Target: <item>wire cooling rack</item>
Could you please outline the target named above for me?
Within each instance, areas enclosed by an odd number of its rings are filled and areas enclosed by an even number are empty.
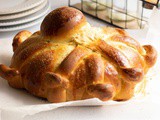
[[[159,6],[159,0],[68,0],[68,6],[70,6],[76,8],[80,10],[84,13],[106,22],[111,25],[119,28],[132,29],[141,29],[148,25],[148,20],[154,6],[158,8]]]

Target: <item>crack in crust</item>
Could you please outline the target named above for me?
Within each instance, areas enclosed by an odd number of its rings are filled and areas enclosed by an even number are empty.
[[[157,52],[152,46],[148,45],[141,47],[139,43],[130,37],[128,35],[124,30],[111,28],[106,28],[99,31],[99,34],[104,34],[97,37],[97,33],[92,31],[92,26],[89,29],[85,28],[86,22],[85,18],[81,12],[72,8],[66,7],[62,7],[50,13],[44,20],[41,26],[41,30],[31,35],[31,33],[27,31],[22,31],[16,35],[13,41],[13,48],[14,52],[10,68],[4,65],[0,65],[0,76],[7,80],[10,86],[17,88],[25,88],[33,95],[46,98],[51,102],[63,102],[73,100],[78,100],[96,97],[103,101],[112,100],[129,100],[134,94],[134,88],[138,83],[143,82],[143,78],[149,68],[155,64],[157,56]],[[76,42],[73,36],[82,34],[83,30],[87,33],[88,29],[94,36],[86,36],[87,34],[82,35],[82,40],[85,44],[81,43],[81,41]],[[132,54],[131,59],[128,54]],[[73,41],[72,44],[69,42]]]

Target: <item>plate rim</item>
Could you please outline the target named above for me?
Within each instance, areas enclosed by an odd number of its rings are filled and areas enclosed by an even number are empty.
[[[27,3],[32,2],[32,4],[28,5],[27,4],[25,8],[25,5],[20,4],[20,5],[17,5],[13,7],[6,9],[5,8],[1,9],[0,10],[0,15],[3,15],[12,14],[25,11],[33,8],[36,7],[44,2],[46,0],[27,0]],[[17,7],[19,6],[19,8]]]
[[[5,28],[0,28],[0,33],[7,32],[16,31],[17,30],[21,30],[25,28],[31,27],[41,22],[43,22],[41,21],[45,18],[43,17],[41,17],[39,18],[34,21],[32,21],[27,23],[21,24],[23,25],[12,26]]]
[[[47,0],[43,0],[45,1],[40,5],[32,9],[22,12],[9,15],[6,15],[0,16],[0,19],[1,21],[6,20],[11,20],[23,17],[33,14],[38,11],[42,9],[46,6],[47,2]]]
[[[48,2],[44,8],[45,9],[40,9],[42,10],[35,12],[37,13],[32,13],[34,14],[30,15],[20,18],[19,17],[17,21],[16,19],[14,20],[10,20],[7,22],[8,21],[0,22],[0,27],[10,26],[22,24],[29,22],[30,22],[39,18],[46,14],[50,9],[51,8],[49,2]],[[29,18],[24,18],[27,17]],[[38,14],[39,13],[41,14]]]

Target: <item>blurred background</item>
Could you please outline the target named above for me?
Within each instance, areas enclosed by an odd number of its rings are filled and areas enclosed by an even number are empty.
[[[159,0],[69,0],[69,5],[79,9],[85,13],[95,17],[101,20],[106,22],[111,25],[122,28],[137,29],[141,29],[147,26],[148,20],[152,12],[152,9],[155,7],[159,7]]]
[[[159,8],[159,0],[0,0],[0,32],[5,34],[5,32],[16,31],[28,28],[35,26],[39,26],[43,19],[46,14],[52,10],[57,8],[61,6],[71,6],[76,8],[80,10],[86,14],[88,21],[92,23],[98,25],[112,26],[129,29],[142,29],[148,26],[148,20],[152,12],[152,9],[155,7]],[[97,24],[95,21],[97,21],[98,20]]]

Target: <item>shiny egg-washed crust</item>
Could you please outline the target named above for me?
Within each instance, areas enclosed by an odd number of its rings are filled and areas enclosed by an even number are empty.
[[[0,64],[0,76],[8,81],[9,85],[15,88],[24,88],[32,94],[39,97],[47,98],[49,102],[55,102],[53,103],[92,98],[96,97],[103,101],[111,100],[115,100],[119,101],[123,100],[127,100],[134,96],[134,90],[137,84],[144,82],[144,77],[150,67],[151,67],[155,64],[157,56],[156,50],[150,45],[141,46],[137,41],[132,38],[123,30],[115,28],[96,28],[89,26],[83,14],[79,11],[70,7],[61,7],[51,12],[44,20],[41,26],[41,30],[31,35],[30,31],[22,31],[15,36],[13,42],[13,47],[14,55],[13,55],[10,67]]]

